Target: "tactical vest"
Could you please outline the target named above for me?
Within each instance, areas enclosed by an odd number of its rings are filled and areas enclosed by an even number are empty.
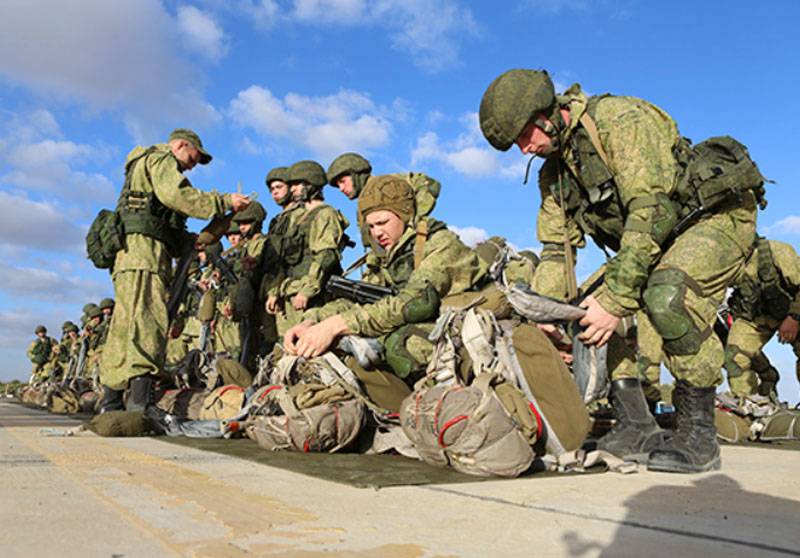
[[[52,352],[51,341],[49,337],[47,337],[38,340],[31,350],[31,361],[39,366],[49,361]]]
[[[415,237],[410,237],[400,248],[391,261],[371,271],[381,275],[388,286],[399,290],[407,284],[415,268],[415,248],[416,246]],[[438,232],[447,228],[446,224],[440,221],[430,218],[424,218],[427,226],[426,240]],[[419,229],[419,222],[417,226]]]
[[[783,278],[774,261],[768,240],[764,238],[759,238],[755,254],[757,266],[757,278],[745,276],[733,292],[729,305],[735,316],[751,321],[764,315],[776,321],[782,321],[787,315],[795,293],[790,293],[791,289],[786,288]]]
[[[540,176],[544,180],[558,202],[563,202],[565,212],[572,217],[584,233],[592,238],[600,247],[618,251],[624,227],[625,217],[613,176],[605,164],[584,127],[580,125],[575,128],[570,139],[573,155],[579,176],[575,175],[561,160],[555,157],[546,160],[540,171]],[[590,117],[594,118],[597,102],[608,95],[590,97],[586,110]]]
[[[331,206],[320,205],[306,212],[294,222],[294,226],[287,229],[286,233],[282,235],[280,256],[287,268],[287,276],[297,278],[306,275],[310,269],[312,261],[312,253],[309,247],[311,227],[316,216],[322,209]],[[344,248],[343,243],[348,241],[347,236],[342,234],[342,241],[338,248],[339,252]],[[342,268],[327,270],[333,273],[340,273]]]
[[[180,255],[183,242],[186,236],[186,216],[168,208],[159,200],[153,191],[147,192],[131,191],[131,179],[134,166],[156,150],[151,146],[141,155],[129,163],[126,168],[125,182],[119,197],[116,210],[122,223],[125,234],[141,234],[163,242],[166,246],[171,256],[176,257]]]

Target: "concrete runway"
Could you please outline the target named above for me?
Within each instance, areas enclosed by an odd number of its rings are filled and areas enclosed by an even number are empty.
[[[0,400],[0,472],[3,481],[0,502],[0,556],[117,557],[154,556],[272,556],[301,557],[336,556],[405,558],[443,556],[540,556],[725,557],[800,556],[800,452],[746,447],[724,447],[721,472],[690,476],[642,472],[630,475],[608,474],[376,489],[358,489],[231,457],[190,449],[153,439],[106,439],[85,432],[70,438],[40,436],[39,429],[46,426],[67,427],[75,422]]]

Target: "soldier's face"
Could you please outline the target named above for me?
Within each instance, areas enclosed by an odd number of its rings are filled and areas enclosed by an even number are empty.
[[[532,121],[522,131],[515,142],[522,153],[526,155],[536,155],[542,157],[546,157],[555,151],[553,139],[549,136],[537,125]]]
[[[227,235],[227,238],[230,244],[234,247],[238,246],[240,242],[242,237],[239,233],[232,233]]]
[[[289,192],[289,186],[284,182],[276,180],[273,180],[270,184],[269,189],[273,200],[277,205]]]
[[[383,248],[388,251],[395,245],[402,235],[405,229],[405,224],[394,212],[387,210],[377,210],[368,214],[365,219],[372,239]]]
[[[104,308],[102,311],[105,316],[110,316],[113,312],[113,308]]]
[[[181,165],[182,170],[190,170],[199,163],[201,156],[200,152],[194,145],[189,142],[184,140],[173,142],[172,148],[172,152]]]
[[[37,332],[36,335],[40,338],[44,338],[46,336],[46,332]]]
[[[355,195],[355,189],[353,184],[352,175],[343,175],[336,180],[336,184],[339,190],[350,199],[354,199]]]
[[[69,331],[71,332],[68,332],[68,337],[73,340],[76,339],[77,339],[78,335],[77,332],[73,331]]]
[[[239,229],[241,233],[241,236],[246,237],[250,232],[252,228],[253,224],[252,222],[244,222],[240,221],[239,224]]]
[[[293,200],[298,201],[301,199],[303,193],[304,183],[299,182],[291,184],[290,189],[292,196]]]

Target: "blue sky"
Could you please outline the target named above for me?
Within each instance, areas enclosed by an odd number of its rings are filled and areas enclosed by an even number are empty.
[[[674,116],[683,134],[697,141],[712,135],[730,134],[745,142],[764,173],[778,183],[769,192],[770,206],[758,216],[761,233],[796,245],[800,236],[800,208],[795,201],[800,172],[795,163],[800,117],[794,105],[800,73],[797,2],[652,2],[625,0],[513,0],[505,2],[469,2],[462,0],[223,0],[109,2],[105,0],[5,0],[0,22],[0,240],[0,379],[27,376],[29,366],[23,351],[40,321],[56,332],[64,319],[77,319],[82,304],[113,294],[107,274],[93,269],[83,255],[83,234],[98,208],[112,206],[122,181],[122,162],[133,145],[161,142],[174,126],[196,128],[215,160],[189,175],[196,187],[233,191],[240,180],[245,192],[257,191],[273,215],[262,180],[270,168],[311,157],[326,165],[341,151],[364,152],[377,172],[422,171],[442,181],[443,188],[436,215],[461,231],[467,241],[499,233],[521,248],[535,246],[536,187],[521,185],[525,161],[518,152],[494,153],[478,133],[476,113],[482,93],[496,74],[513,67],[547,68],[561,89],[578,80],[588,92],[642,96]],[[768,352],[788,380],[794,368],[791,351],[772,342]],[[602,259],[593,248],[579,257],[579,275],[587,275]],[[354,220],[354,209],[337,191],[327,189],[327,199]],[[796,402],[798,388],[793,378],[782,385],[785,395]],[[350,249],[347,262],[358,256]]]

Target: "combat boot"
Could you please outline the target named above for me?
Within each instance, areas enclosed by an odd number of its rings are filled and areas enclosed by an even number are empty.
[[[103,386],[103,392],[98,413],[101,414],[111,411],[124,410],[123,397],[123,392],[120,390],[116,390],[112,389],[107,386]]]
[[[610,402],[616,418],[616,425],[597,442],[597,449],[603,450],[626,460],[645,462],[649,453],[664,442],[664,432],[658,425],[654,417],[650,412],[639,380],[635,378],[628,378],[613,381],[611,385]]]
[[[702,388],[690,386],[680,380],[676,385],[674,396],[674,403],[676,410],[676,430],[673,436],[663,445],[650,453],[648,461],[648,470],[654,471],[692,473],[716,470],[721,467],[720,450],[716,437],[716,429],[714,423],[714,414],[716,389],[712,387]]]
[[[147,374],[135,377],[129,381],[129,394],[126,406],[126,410],[131,411],[143,411],[154,402],[154,394],[155,380],[153,376]]]

